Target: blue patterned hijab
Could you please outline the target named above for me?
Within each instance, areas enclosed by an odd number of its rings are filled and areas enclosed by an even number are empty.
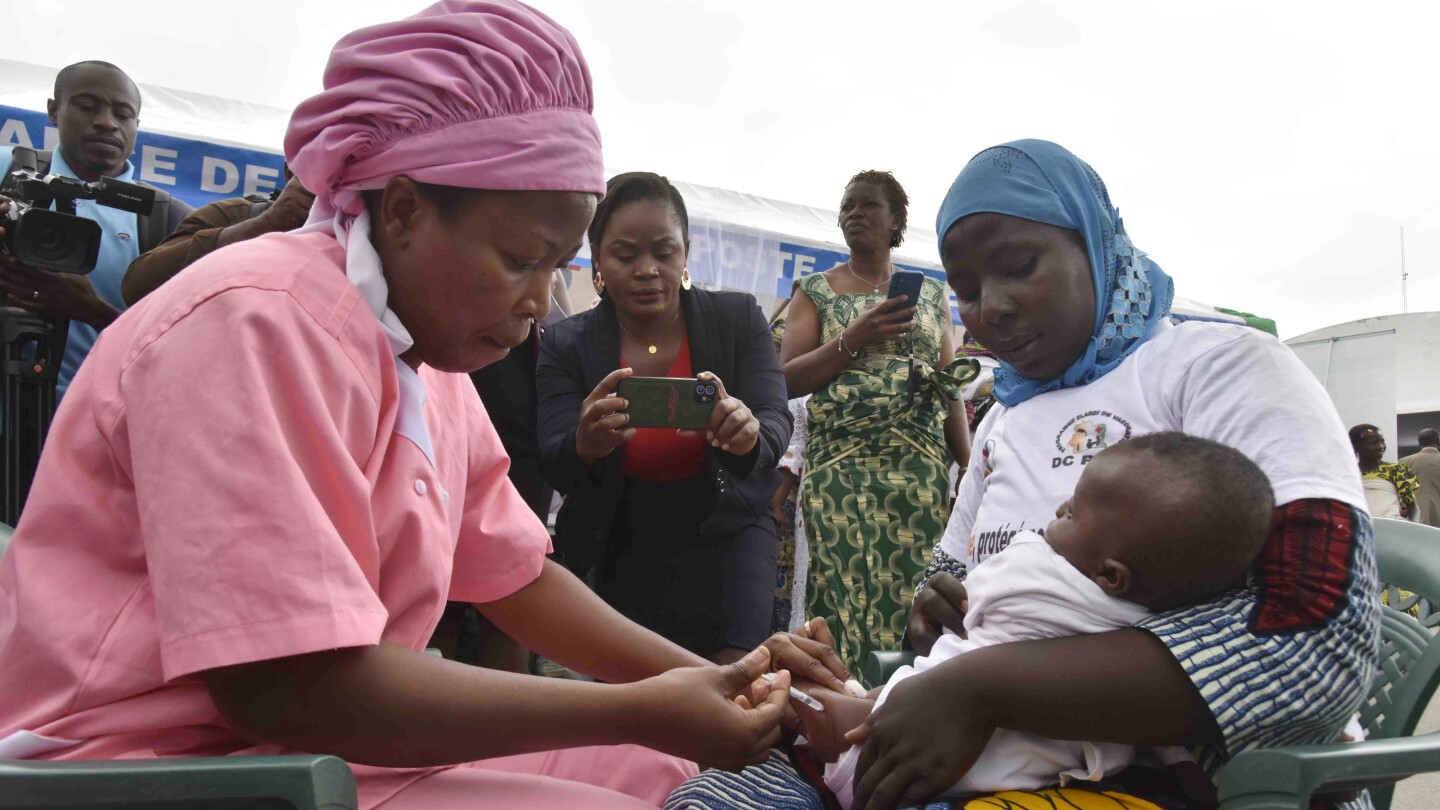
[[[994,147],[978,153],[957,176],[941,206],[935,227],[942,247],[946,232],[963,217],[976,213],[998,213],[1081,232],[1086,246],[1096,293],[1095,329],[1083,355],[1056,379],[1031,380],[1002,360],[995,376],[995,396],[1008,407],[1049,391],[1086,385],[1119,366],[1126,356],[1155,334],[1158,324],[1168,316],[1173,297],[1173,281],[1128,239],[1117,209],[1112,206],[1105,185],[1094,169],[1064,148],[1048,141],[1029,139]]]

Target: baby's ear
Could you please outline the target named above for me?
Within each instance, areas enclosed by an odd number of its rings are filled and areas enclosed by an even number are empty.
[[[1130,589],[1132,581],[1131,571],[1126,563],[1107,557],[1100,565],[1099,570],[1092,578],[1106,594],[1112,597],[1123,597]]]

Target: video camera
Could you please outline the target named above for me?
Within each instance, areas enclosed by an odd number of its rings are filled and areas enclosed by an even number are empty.
[[[75,199],[96,200],[100,205],[148,216],[154,208],[155,191],[147,187],[106,178],[96,182],[86,182],[67,177],[39,173],[36,151],[18,146],[13,151],[11,170],[0,185],[0,195],[11,198],[10,212],[0,222],[6,233],[0,240],[0,249],[15,256],[21,263],[32,268],[79,274],[90,273],[97,261],[102,235],[98,222],[75,215]],[[49,210],[53,203],[58,210]]]

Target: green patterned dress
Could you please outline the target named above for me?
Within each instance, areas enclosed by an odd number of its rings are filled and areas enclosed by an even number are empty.
[[[859,672],[870,651],[899,649],[918,578],[929,563],[932,549],[941,536],[950,513],[949,454],[943,429],[950,403],[958,397],[961,384],[974,374],[974,361],[962,359],[945,371],[936,371],[950,319],[943,284],[926,278],[914,327],[907,338],[871,345],[811,397],[808,407],[809,431],[801,498],[811,557],[806,613],[826,617],[837,640],[837,652],[852,672]],[[836,294],[823,274],[815,273],[801,280],[800,289],[813,300],[819,313],[822,343],[831,341],[866,309],[882,302],[886,294]],[[914,406],[908,404],[909,357],[912,339],[916,371],[920,374]]]

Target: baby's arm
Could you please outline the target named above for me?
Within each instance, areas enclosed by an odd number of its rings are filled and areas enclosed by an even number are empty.
[[[809,684],[803,691],[817,700],[825,707],[823,712],[814,710],[797,700],[792,699],[790,704],[800,715],[800,730],[807,742],[825,762],[834,762],[852,745],[844,739],[847,733],[863,724],[875,707],[875,701],[869,698],[860,698]]]

